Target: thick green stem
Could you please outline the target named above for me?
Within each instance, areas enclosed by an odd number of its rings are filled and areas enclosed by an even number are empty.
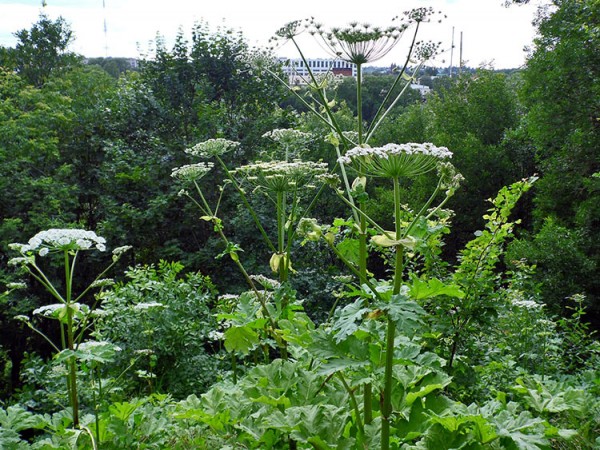
[[[358,144],[361,145],[364,143],[363,138],[363,123],[362,100],[362,64],[356,64],[357,76],[357,110],[358,140]]]
[[[381,445],[381,450],[389,450],[390,446],[390,424],[392,412],[391,397],[392,397],[393,379],[394,351],[395,345],[396,323],[392,318],[388,316],[387,325],[385,359],[384,391],[383,396],[382,414]],[[400,291],[402,282],[403,264],[403,247],[399,244],[396,248],[394,275],[393,295],[397,295]],[[402,234],[400,216],[401,212],[400,203],[400,189],[398,177],[393,179],[394,191],[394,202],[395,208],[394,212],[396,239],[400,241]]]
[[[66,296],[65,300],[67,324],[67,347],[70,351],[74,351],[74,334],[73,311],[71,307],[72,291],[72,268],[69,259],[69,252],[64,250],[65,267]],[[68,371],[68,383],[70,401],[73,415],[73,426],[78,428],[79,422],[77,384],[76,361],[74,356],[70,356],[67,363]]]
[[[389,450],[390,446],[390,423],[392,410],[391,403],[391,398],[393,382],[393,357],[395,334],[395,322],[388,317],[387,325],[385,357],[386,355],[385,366],[384,391],[383,396],[382,416],[381,437],[381,450]]]
[[[287,260],[288,256],[286,252],[286,232],[285,227],[287,215],[286,214],[286,197],[284,192],[277,192],[277,206],[276,210],[277,218],[277,224],[278,246],[277,251],[282,257],[279,266],[279,278],[281,282],[287,281],[288,276],[288,267],[289,261]]]
[[[361,214],[360,219],[359,250],[359,278],[361,286],[367,283],[367,222],[365,216]],[[364,389],[363,403],[364,423],[369,424],[372,422],[372,388],[371,383],[366,383]],[[364,208],[364,202],[361,202],[360,208],[361,212]]]
[[[367,221],[366,216],[361,214],[359,223],[360,227],[359,242],[359,280],[361,286],[366,283],[367,277]],[[357,115],[358,137],[358,144],[361,145],[364,143],[363,136],[363,123],[362,100],[362,64],[356,64],[357,76]],[[372,387],[371,383],[366,383],[364,387],[363,406],[364,422],[369,425],[372,421]],[[365,202],[361,201],[359,207],[359,212],[365,211]],[[351,197],[350,192],[347,194]],[[353,214],[355,210],[353,207]]]

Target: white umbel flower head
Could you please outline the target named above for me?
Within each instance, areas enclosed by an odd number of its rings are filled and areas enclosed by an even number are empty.
[[[438,147],[430,143],[418,143],[396,144],[391,143],[380,147],[356,147],[350,150],[343,156],[338,159],[341,164],[354,166],[359,171],[367,175],[384,178],[414,177],[430,171],[435,168],[438,162],[446,160],[452,157],[452,153],[445,147]]]
[[[201,142],[185,150],[186,153],[204,158],[209,158],[215,156],[220,156],[237,148],[241,143],[221,138],[216,138]]]
[[[262,137],[271,139],[283,145],[290,144],[295,144],[299,142],[303,143],[311,139],[312,135],[309,133],[303,132],[299,130],[293,129],[274,129],[263,134]]]
[[[176,168],[172,169],[171,177],[187,181],[196,181],[200,179],[206,175],[214,166],[214,164],[210,162],[201,162],[199,163],[186,165]]]
[[[282,161],[258,162],[242,166],[231,172],[248,183],[254,186],[256,190],[263,191],[267,193],[288,192],[304,189],[314,188],[315,186],[311,184],[315,179],[327,172],[327,163],[296,160],[290,162]]]
[[[42,257],[53,251],[74,251],[95,249],[101,251],[106,251],[106,240],[92,231],[80,229],[49,229],[38,233],[29,240],[27,244],[10,243],[10,248],[18,251],[24,255],[36,252]]]

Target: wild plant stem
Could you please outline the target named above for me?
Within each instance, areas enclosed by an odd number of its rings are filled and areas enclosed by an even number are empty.
[[[364,440],[364,426],[360,418],[360,412],[358,407],[358,403],[355,396],[353,391],[348,384],[345,379],[342,372],[337,372],[338,377],[342,383],[349,395],[352,406],[355,411],[356,419],[356,425],[358,429],[359,438]]]
[[[66,305],[67,330],[67,347],[69,351],[74,351],[73,311],[71,307],[72,293],[72,269],[69,258],[69,251],[65,249],[64,254],[66,291]],[[75,356],[70,356],[67,363],[68,369],[68,380],[69,394],[73,417],[73,427],[79,427],[79,419],[78,404],[76,363]]]
[[[250,214],[254,221],[266,244],[270,249],[271,251],[275,252],[275,247],[268,236],[262,225],[258,216],[250,204],[245,194],[238,184],[234,177],[231,174],[229,170],[223,160],[219,156],[215,157],[225,172],[226,175],[233,185],[236,190],[240,196],[244,205]]]
[[[362,100],[362,64],[356,64],[357,78],[357,115],[358,137],[358,144],[361,145],[364,143],[363,138],[363,123]]]
[[[381,439],[381,450],[389,450],[390,446],[390,425],[392,410],[391,400],[393,383],[394,350],[395,344],[396,322],[388,315],[386,339],[385,364],[384,387],[383,397]],[[393,291],[392,302],[395,295],[399,294],[402,283],[403,265],[403,247],[397,244],[396,249],[394,275]],[[395,207],[394,212],[396,239],[400,241],[402,234],[400,216],[401,212],[400,201],[400,192],[399,179],[393,177],[394,195],[394,203]]]
[[[420,23],[417,23],[411,44],[407,54],[405,62],[402,68],[384,99],[381,103],[373,119],[374,125],[370,128],[364,143],[367,143],[375,131],[388,114],[391,109],[403,95],[407,88],[409,83],[407,83],[403,90],[398,95],[387,109],[382,113],[383,110],[394,89],[405,73],[411,58],[416,41],[416,36],[417,38]],[[422,64],[422,62],[414,73],[418,71]]]

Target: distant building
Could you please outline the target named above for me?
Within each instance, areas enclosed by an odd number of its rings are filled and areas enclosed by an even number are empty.
[[[309,69],[315,75],[320,75],[330,73],[334,75],[347,76],[351,76],[356,77],[356,65],[348,62],[337,59],[306,59],[306,65],[303,59],[289,59],[281,58],[282,68],[284,72],[289,78],[289,84],[306,84],[309,79]]]
[[[429,93],[431,90],[429,86],[413,83],[414,84],[410,84],[410,88],[415,90],[419,91],[422,97],[426,97],[424,96]]]

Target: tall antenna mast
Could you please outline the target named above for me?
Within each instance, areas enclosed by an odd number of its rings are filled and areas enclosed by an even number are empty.
[[[103,15],[104,17],[103,22],[103,26],[105,45],[105,57],[108,57],[108,48],[107,29],[106,10],[105,0],[103,0]]]
[[[450,56],[450,61],[449,76],[452,77],[453,65],[453,61],[454,41],[454,25],[452,28],[451,51]]]
[[[459,74],[461,73],[463,65],[463,33],[461,30],[460,35],[459,54]]]

